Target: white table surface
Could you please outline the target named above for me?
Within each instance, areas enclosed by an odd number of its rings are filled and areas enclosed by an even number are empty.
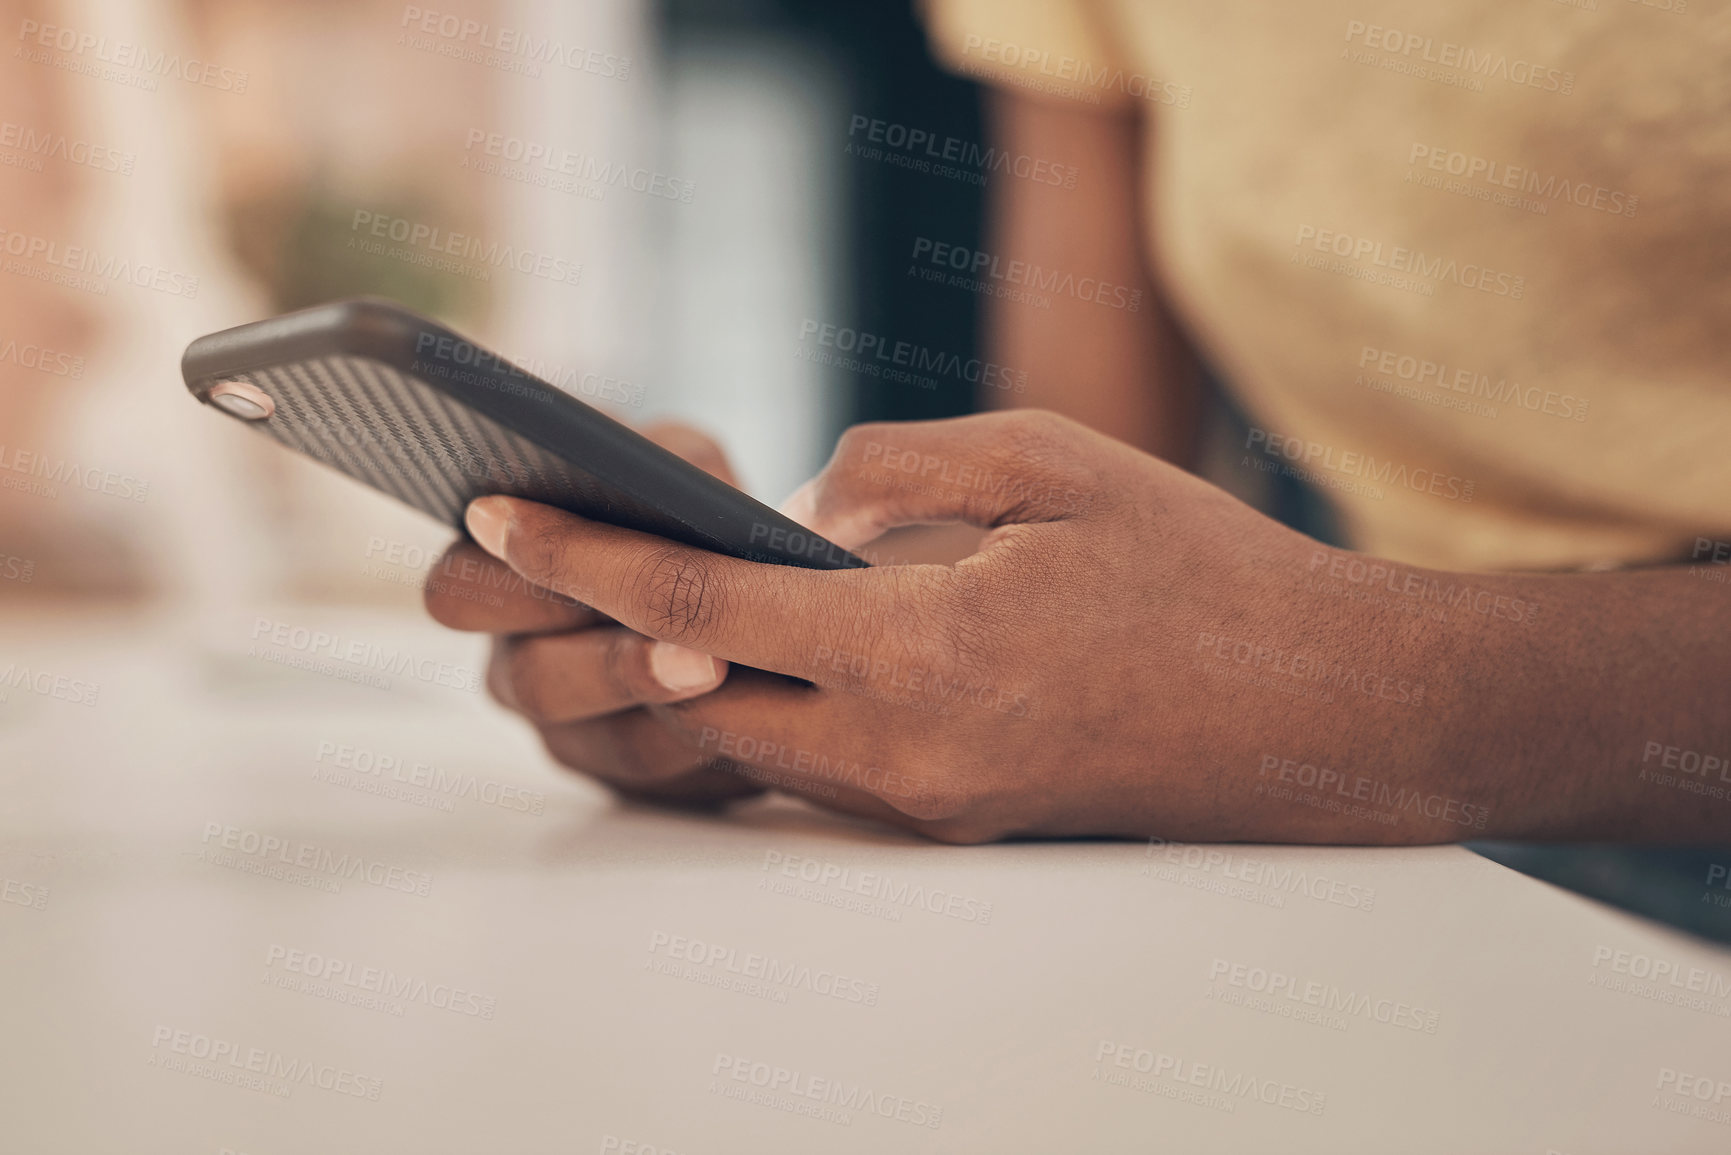
[[[949,848],[830,818],[785,801],[753,804],[720,819],[623,807],[553,767],[526,730],[478,695],[399,677],[388,691],[249,657],[253,618],[188,628],[157,617],[0,617],[0,666],[101,685],[93,707],[16,685],[0,692],[0,1144],[5,1153],[702,1152],[1722,1152],[1731,1150],[1731,955],[1518,875],[1460,849],[1162,848],[1108,842]],[[474,667],[477,642],[404,618],[286,607],[272,618]],[[243,869],[253,837],[308,855],[316,887]],[[403,769],[355,776],[373,792],[321,779],[343,746],[397,759]],[[443,771],[463,795],[391,796],[418,763]],[[1284,997],[1243,1005],[1270,973],[1336,1010]],[[1654,964],[1681,978],[1620,990]],[[340,877],[343,854],[376,875]]]

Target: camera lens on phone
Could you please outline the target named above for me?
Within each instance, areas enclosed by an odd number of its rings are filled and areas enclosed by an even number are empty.
[[[271,416],[275,409],[274,399],[250,383],[242,381],[223,381],[212,387],[207,396],[208,401],[232,415],[243,420],[261,420]]]

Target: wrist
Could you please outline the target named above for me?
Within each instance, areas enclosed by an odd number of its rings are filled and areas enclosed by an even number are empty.
[[[1486,620],[1502,596],[1503,614],[1516,613],[1505,594],[1463,577],[1329,548],[1306,541],[1287,633],[1314,646],[1302,663],[1318,691],[1308,699],[1295,696],[1256,762],[1257,786],[1288,806],[1283,821],[1305,840],[1398,844],[1450,842],[1491,836],[1504,810],[1492,782],[1472,774],[1471,742],[1480,681],[1462,674],[1485,663],[1480,612],[1462,606],[1480,601]]]

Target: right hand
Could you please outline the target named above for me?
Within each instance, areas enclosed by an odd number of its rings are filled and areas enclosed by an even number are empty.
[[[489,694],[533,723],[554,759],[600,781],[627,797],[669,803],[712,805],[762,792],[724,760],[698,749],[686,730],[673,722],[665,706],[716,691],[730,675],[728,662],[640,635],[588,607],[529,583],[465,538],[448,550],[426,581],[425,602],[431,617],[450,628],[495,634],[488,674]],[[664,422],[641,431],[653,441],[730,484],[738,484],[719,446],[699,430]],[[771,676],[738,670],[736,680]]]

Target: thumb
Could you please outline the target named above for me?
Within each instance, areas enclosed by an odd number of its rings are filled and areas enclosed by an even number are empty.
[[[841,546],[853,550],[897,526],[966,523],[986,530],[1009,524],[1064,520],[1085,512],[1099,488],[1098,477],[1089,464],[1087,439],[1098,436],[1070,420],[1042,411],[1022,410],[990,413],[932,422],[866,424],[847,429],[825,469],[798,489],[781,505],[781,513]]]

